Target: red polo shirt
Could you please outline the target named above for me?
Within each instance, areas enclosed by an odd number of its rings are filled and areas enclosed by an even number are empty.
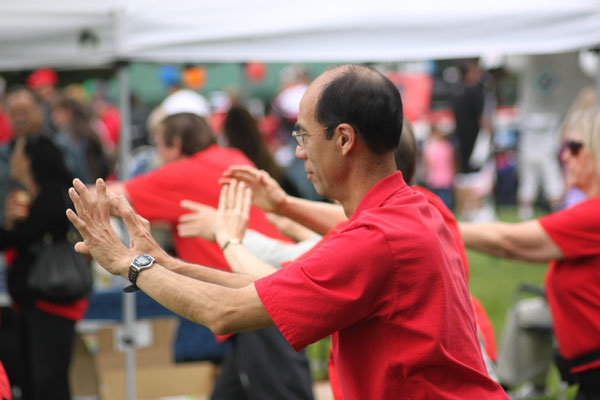
[[[427,189],[414,185],[410,187],[415,191],[424,195],[430,204],[440,212],[445,223],[454,238],[454,242],[460,254],[466,276],[467,284],[469,276],[469,268],[468,259],[464,244],[461,238],[457,222],[453,214],[438,196]],[[485,309],[479,300],[475,296],[471,296],[472,304],[474,308],[476,322],[483,339],[485,349],[489,357],[495,362],[497,358],[496,341],[493,327]]]
[[[344,399],[486,399],[507,398],[500,386],[487,376],[476,335],[473,312],[458,251],[440,213],[434,210],[423,196],[410,190],[398,172],[377,183],[364,197],[347,225],[337,234],[324,241],[306,257],[254,283],[267,312],[296,351],[331,334],[334,359]]]
[[[561,355],[566,358],[574,358],[600,348],[600,228],[600,196],[582,202],[567,209],[553,213],[539,219],[539,223],[564,254],[564,259],[551,262],[546,277],[547,296],[553,318],[554,330]],[[585,369],[600,368],[600,361],[597,361]]]
[[[228,149],[214,145],[183,160],[164,165],[157,170],[135,177],[124,184],[132,205],[139,214],[150,221],[165,221],[170,223],[177,256],[186,261],[229,271],[230,269],[219,247],[216,243],[197,238],[183,238],[178,235],[176,228],[180,215],[191,212],[179,206],[182,199],[188,199],[217,208],[221,187],[218,182],[224,171],[232,165],[253,165],[238,149]],[[250,214],[249,228],[276,239],[285,240],[284,236],[266,220],[265,212],[253,207]]]

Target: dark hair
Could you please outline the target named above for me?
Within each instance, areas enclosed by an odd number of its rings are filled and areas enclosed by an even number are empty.
[[[85,142],[85,155],[90,177],[89,175],[90,182],[94,182],[98,178],[105,178],[109,175],[110,171],[109,163],[101,139],[97,132],[93,129],[91,119],[90,113],[82,103],[72,98],[63,96],[59,96],[53,103],[53,108],[59,108],[68,111],[70,115],[69,127],[69,131],[75,140]]]
[[[164,127],[163,136],[165,144],[169,146],[173,145],[174,139],[179,138],[181,142],[181,152],[187,156],[190,156],[209,147],[217,142],[210,127],[204,118],[192,113],[179,113],[166,117],[162,123]]]
[[[417,145],[411,123],[405,118],[403,125],[403,129],[399,144],[394,153],[395,162],[398,169],[402,174],[404,179],[407,184],[411,183],[415,175],[417,159]]]
[[[275,180],[280,181],[282,174],[281,168],[277,165],[266,144],[256,121],[249,112],[245,108],[235,104],[228,112],[225,119],[223,127],[223,132],[228,141],[230,147],[236,148],[240,150],[260,169],[267,171]]]
[[[394,150],[398,145],[402,130],[403,114],[401,97],[399,91],[391,81],[375,70],[365,65],[342,65],[329,70],[336,75],[322,90],[319,96],[316,107],[316,120],[327,128],[326,135],[327,139],[331,139],[334,130],[340,123],[346,123],[352,126],[373,153],[380,154]]]
[[[29,160],[31,167],[31,173],[35,181],[40,187],[51,181],[58,181],[68,186],[71,184],[72,176],[65,163],[62,151],[56,146],[52,140],[44,136],[36,135],[30,135],[25,138],[24,152]]]

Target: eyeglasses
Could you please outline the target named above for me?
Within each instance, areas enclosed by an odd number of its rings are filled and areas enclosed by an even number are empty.
[[[309,136],[316,133],[329,129],[327,128],[323,128],[316,130],[312,131],[304,132],[297,130],[292,131],[292,135],[296,142],[298,146],[303,146],[305,142],[305,136]]]
[[[569,140],[566,142],[566,146],[572,156],[577,156],[583,146],[583,142]]]

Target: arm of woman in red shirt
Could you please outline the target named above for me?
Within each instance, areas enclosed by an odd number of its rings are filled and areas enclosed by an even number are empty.
[[[475,224],[471,223],[458,223],[462,239],[466,247],[499,257],[532,262],[546,262],[564,257],[563,253],[546,232],[537,220],[518,223],[507,223],[499,222]]]

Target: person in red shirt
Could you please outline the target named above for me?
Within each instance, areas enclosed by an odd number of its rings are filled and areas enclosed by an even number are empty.
[[[77,179],[70,191],[77,213],[69,209],[68,216],[85,238],[76,248],[82,252],[90,252],[107,271],[126,277],[132,259],[142,253],[156,255],[156,262],[142,270],[134,267],[130,280],[152,297],[176,312],[206,325],[216,333],[228,333],[276,325],[290,344],[297,350],[330,334],[334,335],[333,351],[344,399],[429,398],[454,399],[507,399],[505,393],[486,373],[476,336],[476,329],[460,258],[450,234],[439,213],[434,211],[423,196],[411,191],[396,168],[392,152],[398,144],[402,127],[402,109],[399,91],[387,78],[367,66],[343,65],[326,71],[310,85],[301,102],[297,128],[293,135],[297,142],[296,156],[304,161],[307,174],[318,193],[339,201],[350,222],[338,233],[321,242],[307,257],[257,281],[250,277],[197,267],[185,276],[173,272],[189,267],[167,256],[147,235],[147,229],[134,212],[116,197],[107,196],[103,180],[97,183],[98,197],[93,199],[88,189]],[[239,242],[246,227],[217,223],[216,238],[230,264],[261,263]],[[234,220],[249,204],[251,190],[244,182],[226,181],[222,191],[218,212]],[[133,240],[128,248],[119,241],[107,218],[109,203],[122,215]]]
[[[207,122],[201,117],[192,113],[178,113],[166,117],[156,131],[157,152],[165,164],[159,168],[121,183],[112,182],[108,184],[109,190],[124,194],[138,213],[149,221],[167,222],[171,230],[177,256],[186,261],[223,270],[230,271],[220,247],[215,242],[194,238],[186,238],[179,235],[176,228],[179,217],[188,211],[180,206],[182,199],[192,199],[203,204],[217,206],[220,192],[219,180],[226,169],[233,164],[254,165],[240,150],[219,147]],[[275,327],[252,332],[244,332],[232,338],[232,351],[226,356],[223,369],[213,390],[212,399],[247,398],[262,399],[274,395],[281,398],[305,400],[313,398],[310,370],[305,355],[294,352]],[[250,227],[270,237],[285,240],[284,236],[266,220],[265,212],[253,207],[251,211]],[[245,376],[249,384],[245,385],[239,376]]]
[[[600,297],[597,292],[600,285],[600,141],[600,110],[596,107],[574,113],[565,123],[566,145],[561,155],[566,167],[568,185],[579,189],[587,195],[588,199],[578,204],[535,220],[514,224],[505,223],[473,224],[463,223],[459,225],[465,245],[474,249],[501,257],[534,262],[550,262],[546,277],[547,298],[552,316],[555,335],[560,355],[558,364],[563,379],[570,383],[580,383],[577,399],[600,399]]]

